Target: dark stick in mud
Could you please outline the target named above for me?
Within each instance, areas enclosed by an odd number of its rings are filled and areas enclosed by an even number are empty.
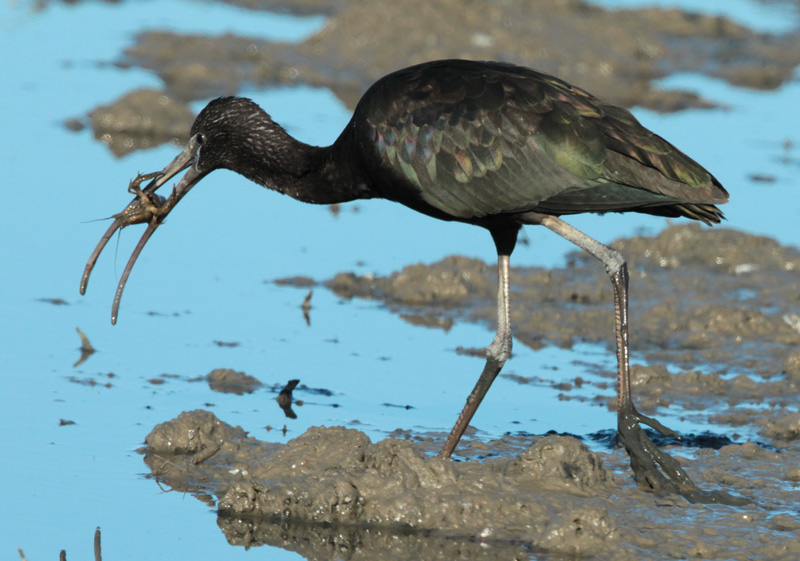
[[[511,354],[509,262],[522,225],[542,225],[602,261],[613,287],[618,370],[618,436],[628,452],[638,485],[654,492],[676,492],[695,502],[737,501],[725,493],[700,491],[674,459],[656,447],[640,426],[645,424],[668,436],[676,433],[637,411],[632,400],[629,363],[628,272],[624,256],[568,225],[559,216],[580,213],[637,212],[670,217],[685,217],[711,225],[724,217],[716,205],[728,202],[728,193],[708,171],[656,134],[643,127],[628,111],[611,105],[555,77],[512,64],[447,60],[430,62],[397,71],[377,81],[362,97],[349,124],[331,147],[313,147],[295,139],[249,98],[225,97],[211,101],[195,119],[187,146],[144,191],[154,190],[182,170],[188,169],[165,203],[149,207],[144,196],[131,203],[136,220],[149,223],[118,286],[111,320],[115,321],[122,291],[134,261],[153,232],[178,201],[210,172],[222,168],[234,171],[261,185],[306,203],[331,204],[370,198],[390,199],[436,219],[474,224],[490,231],[498,253],[498,328],[487,350],[485,367],[439,456],[451,456],[481,401]],[[88,264],[81,287],[84,292],[89,271],[104,243],[103,239]]]

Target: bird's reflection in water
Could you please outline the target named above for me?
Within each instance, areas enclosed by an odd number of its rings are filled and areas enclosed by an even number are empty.
[[[302,405],[302,402],[294,402],[292,395],[293,391],[299,383],[299,379],[294,379],[289,381],[283,389],[279,393],[276,399],[278,404],[283,411],[286,417],[291,419],[295,419],[298,417],[292,408],[292,404]]]

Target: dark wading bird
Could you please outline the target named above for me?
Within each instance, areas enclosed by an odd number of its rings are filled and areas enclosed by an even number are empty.
[[[723,215],[715,205],[727,202],[729,194],[709,172],[656,134],[643,127],[627,110],[612,106],[559,79],[527,68],[501,63],[447,60],[430,62],[394,72],[376,82],[363,96],[347,126],[331,147],[312,147],[293,138],[253,101],[236,96],[212,100],[195,119],[186,148],[161,172],[137,177],[129,189],[137,196],[115,219],[87,263],[80,289],[83,295],[91,271],[104,245],[117,229],[136,223],[148,224],[121,277],[112,310],[112,323],[116,321],[120,297],[131,269],[143,246],[177,203],[205,176],[218,168],[230,169],[261,185],[307,203],[328,204],[371,198],[390,199],[436,219],[464,222],[488,229],[498,252],[498,323],[496,335],[487,350],[485,366],[439,456],[450,457],[483,397],[511,354],[512,340],[509,319],[509,260],[522,224],[543,225],[602,261],[613,286],[618,373],[618,437],[628,452],[638,485],[656,492],[679,492],[692,501],[729,501],[727,493],[700,491],[673,458],[656,447],[639,424],[645,424],[668,436],[676,433],[637,411],[631,397],[628,336],[628,272],[624,256],[565,223],[559,216],[578,213],[638,212],[667,217],[686,217],[709,224],[719,223]],[[153,192],[183,170],[188,170],[166,199]],[[140,182],[154,178],[143,191]]]

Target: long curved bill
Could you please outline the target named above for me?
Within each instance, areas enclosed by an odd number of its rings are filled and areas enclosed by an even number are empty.
[[[130,257],[119,281],[112,306],[111,323],[116,324],[121,299],[126,283],[134,264],[147,242],[166,217],[183,197],[205,174],[194,167],[201,146],[193,136],[182,152],[160,172],[136,176],[129,186],[129,191],[137,196],[119,213],[113,215],[114,220],[97,245],[86,264],[80,285],[80,294],[85,294],[91,273],[101,253],[115,232],[133,224],[148,223],[147,227]],[[189,168],[166,200],[154,192],[179,173]],[[146,180],[152,180],[144,189],[140,189],[139,185]]]

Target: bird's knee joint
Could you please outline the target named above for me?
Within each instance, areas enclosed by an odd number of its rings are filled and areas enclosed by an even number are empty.
[[[503,340],[494,339],[487,349],[486,354],[487,360],[492,360],[500,364],[501,366],[510,358],[511,354],[512,342],[510,338],[508,340],[502,339]]]
[[[623,270],[627,270],[627,262],[623,255],[617,251],[609,248],[609,253],[608,257],[604,262],[608,275],[613,277]]]

